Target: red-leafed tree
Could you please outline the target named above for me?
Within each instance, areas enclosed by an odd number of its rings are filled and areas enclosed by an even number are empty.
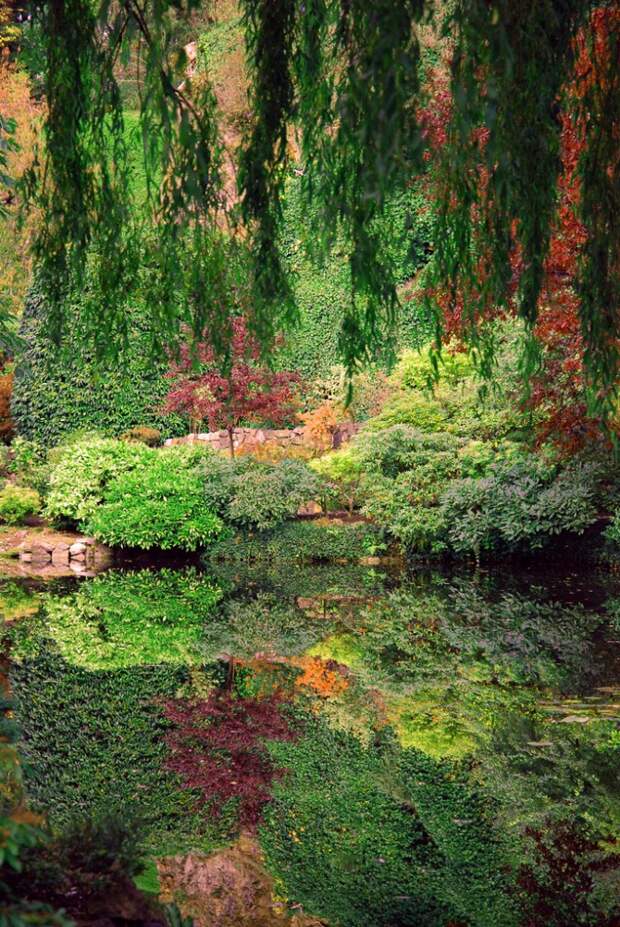
[[[183,346],[178,360],[173,363],[167,375],[173,382],[164,407],[167,412],[180,412],[189,416],[190,421],[206,421],[211,430],[224,429],[228,432],[231,457],[234,456],[234,431],[243,421],[279,424],[291,419],[298,407],[299,374],[291,371],[272,372],[261,360],[259,344],[248,330],[245,319],[240,316],[233,319],[229,361],[227,365],[218,364],[213,346],[207,341],[202,341],[194,352],[187,346]]]
[[[264,698],[241,698],[228,691],[215,691],[205,701],[171,700],[164,703],[164,714],[173,726],[166,740],[170,752],[167,767],[179,775],[186,786],[200,792],[200,802],[218,816],[227,802],[234,799],[238,802],[238,818],[241,826],[253,828],[259,823],[264,806],[271,800],[271,783],[283,774],[274,764],[265,745],[264,740],[292,740],[297,736],[282,712],[283,698],[277,693]]]
[[[620,31],[620,11],[614,6],[598,8],[592,12],[593,44],[579,35],[575,43],[575,66],[571,85],[564,88],[562,109],[559,114],[561,128],[560,151],[562,170],[558,185],[558,206],[545,263],[543,288],[538,304],[534,333],[541,349],[541,365],[530,381],[529,406],[536,411],[539,424],[538,440],[552,440],[566,452],[571,453],[590,442],[600,431],[600,420],[588,410],[585,347],[580,318],[580,303],[576,287],[581,262],[588,239],[587,230],[578,218],[582,192],[578,176],[579,164],[586,151],[588,123],[582,102],[594,93],[604,94],[610,89],[597,86],[597,75],[602,69],[596,59],[609,53],[608,34]],[[473,315],[466,311],[464,293],[437,286],[432,294],[441,308],[444,336],[448,339],[465,334],[469,325],[504,315],[517,307],[499,307],[485,297],[486,268],[485,253],[481,247],[477,275],[479,288],[469,289],[469,306],[476,305]],[[423,114],[431,162],[429,192],[441,196],[441,184],[445,182],[440,154],[447,141],[452,108],[447,73],[438,69],[431,77],[432,101]],[[524,266],[519,248],[514,246],[510,255],[513,293],[517,293],[518,285]],[[475,180],[484,201],[489,178],[482,156]],[[472,146],[482,152],[488,136],[482,125],[472,136]],[[620,171],[620,142],[614,172]],[[618,312],[618,306],[609,306],[609,312]]]

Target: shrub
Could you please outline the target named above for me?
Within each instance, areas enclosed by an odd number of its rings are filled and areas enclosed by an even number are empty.
[[[493,467],[489,475],[480,479],[464,479],[455,481],[444,494],[441,505],[450,543],[455,551],[479,556],[481,552],[502,549],[527,551],[542,547],[551,537],[565,531],[580,533],[596,519],[596,485],[597,469],[591,465],[576,465],[559,473],[539,458],[531,456],[519,462],[504,462]]]
[[[19,436],[14,439],[11,448],[12,458],[8,466],[8,470],[13,473],[20,484],[35,489],[44,495],[47,490],[49,475],[45,450],[36,442],[27,440]]]
[[[125,441],[143,443],[150,447],[156,447],[161,445],[162,441],[162,433],[157,429],[146,426],[137,426],[130,429],[121,435],[121,439]]]
[[[105,438],[87,438],[59,449],[56,462],[51,471],[49,491],[45,508],[45,515],[54,521],[66,521],[83,527],[92,516],[102,499],[107,486],[117,477],[144,465],[157,453],[143,446]]]
[[[0,521],[9,525],[21,524],[26,517],[39,512],[41,504],[40,497],[36,490],[8,483],[0,492]]]
[[[422,481],[426,484],[448,479],[458,473],[458,451],[463,442],[454,436],[443,432],[428,434],[416,428],[404,425],[396,425],[378,432],[362,432],[355,445],[366,470],[379,473],[387,477],[393,478],[406,471],[415,471],[415,482]]]
[[[345,447],[316,459],[310,463],[310,467],[320,476],[328,480],[337,493],[337,497],[340,503],[345,505],[351,514],[360,503],[360,485],[364,470],[364,463],[358,450],[350,444]]]
[[[233,523],[262,530],[273,527],[296,515],[300,505],[314,499],[321,494],[323,485],[320,479],[302,461],[288,460],[276,465],[259,465],[247,466],[238,472],[233,484],[233,489],[227,509],[226,518]]]
[[[10,402],[12,393],[13,379],[13,372],[9,371],[0,374],[0,441],[8,442],[13,434],[14,428],[14,423],[11,415]]]
[[[376,474],[364,482],[365,499],[362,511],[409,551],[425,554],[439,554],[446,550],[445,531],[445,522],[443,514],[435,503],[435,494],[432,489],[426,496],[416,484],[414,475],[406,471],[395,479],[390,479]]]
[[[87,524],[88,531],[107,544],[124,547],[195,550],[205,545],[220,534],[223,526],[219,516],[205,507],[203,481],[192,452],[180,454],[180,448],[173,453],[165,451],[149,452],[150,456],[144,458],[139,469],[119,473],[105,488],[103,503],[93,510]],[[137,445],[124,444],[129,449]]]

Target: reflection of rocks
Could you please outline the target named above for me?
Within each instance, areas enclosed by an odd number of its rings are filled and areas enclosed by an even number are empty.
[[[184,916],[193,918],[194,927],[277,927],[282,924],[291,927],[321,927],[322,922],[302,914],[290,915],[283,903],[275,901],[273,895],[273,880],[265,868],[260,850],[255,840],[248,836],[241,836],[235,845],[209,856],[196,853],[168,858],[158,861],[162,901],[166,903],[176,902]]]

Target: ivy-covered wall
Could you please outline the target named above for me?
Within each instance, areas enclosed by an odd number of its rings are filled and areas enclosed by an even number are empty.
[[[189,670],[175,665],[139,666],[113,671],[92,671],[68,663],[45,645],[35,657],[13,665],[10,677],[15,703],[15,717],[20,730],[25,783],[32,807],[45,813],[52,827],[61,829],[76,819],[96,819],[114,814],[140,822],[146,848],[156,854],[194,848],[210,849],[222,839],[207,818],[195,810],[193,792],[181,788],[175,776],[164,768],[168,751],[163,738],[167,727],[157,700],[174,697],[188,684]]]
[[[298,181],[292,181],[287,190],[285,209],[285,226],[282,244],[282,252],[295,277],[294,293],[299,313],[299,325],[289,336],[280,354],[279,365],[299,370],[303,378],[309,381],[326,376],[338,362],[338,338],[345,309],[350,302],[350,275],[345,242],[338,247],[321,268],[307,258],[303,240],[308,225],[306,206],[301,197]],[[381,231],[386,241],[386,257],[393,265],[399,284],[410,280],[427,262],[430,252],[432,218],[420,185],[413,185],[392,198]],[[428,340],[432,327],[419,301],[404,301],[397,333],[398,347],[416,347]]]
[[[95,362],[94,354],[79,340],[80,296],[76,293],[71,310],[74,326],[65,330],[62,344],[57,347],[44,330],[46,297],[35,281],[28,296],[20,328],[24,346],[16,359],[12,404],[12,411],[19,434],[48,446],[56,444],[66,435],[76,431],[93,430],[110,435],[118,435],[135,426],[144,425],[161,429],[164,437],[185,434],[188,429],[180,416],[164,416],[158,411],[169,388],[165,377],[166,361],[155,362],[149,349],[150,339],[145,317],[138,306],[127,305],[133,321],[128,345],[119,357],[105,366]]]

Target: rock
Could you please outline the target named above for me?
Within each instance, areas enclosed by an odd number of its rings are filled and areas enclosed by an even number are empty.
[[[19,559],[23,562],[30,563],[32,560],[32,554],[30,550],[24,550],[20,552]]]
[[[53,550],[68,550],[70,549],[70,545],[68,543],[64,542],[59,542],[54,546]]]
[[[85,542],[79,541],[74,543],[70,546],[69,550],[71,557],[74,557],[81,554],[84,554],[87,548],[87,544]]]
[[[56,566],[63,566],[69,564],[69,550],[68,546],[63,549],[59,547],[54,549],[51,556],[52,564]]]
[[[86,561],[86,554],[85,552],[82,552],[71,555],[71,559],[73,561],[82,563]]]
[[[49,562],[51,559],[51,550],[50,545],[37,543],[31,547],[32,562],[43,563]]]
[[[292,927],[320,927],[321,922],[307,918],[301,912],[289,917],[283,902],[275,900],[273,880],[265,867],[262,855],[256,840],[243,834],[233,846],[208,856],[196,853],[157,860],[161,891],[160,898],[165,903],[177,902],[183,916],[193,918],[194,927]]]
[[[76,573],[81,573],[87,569],[85,563],[81,562],[71,559],[69,562],[69,568]]]

